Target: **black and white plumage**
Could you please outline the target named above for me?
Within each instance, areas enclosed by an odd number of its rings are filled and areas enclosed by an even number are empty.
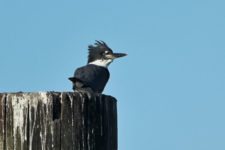
[[[113,51],[109,48],[105,42],[101,41],[95,41],[97,42],[93,45],[89,45],[88,49],[89,51],[88,60],[88,64],[75,70],[74,76],[68,79],[73,82],[73,90],[92,91],[90,92],[98,93],[102,93],[107,83],[110,76],[108,69],[109,64],[115,59],[121,57],[126,56],[126,54],[122,53],[113,53]]]

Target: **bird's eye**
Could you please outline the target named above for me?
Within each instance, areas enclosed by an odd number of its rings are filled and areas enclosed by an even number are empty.
[[[103,53],[108,54],[109,54],[109,51],[106,51]]]

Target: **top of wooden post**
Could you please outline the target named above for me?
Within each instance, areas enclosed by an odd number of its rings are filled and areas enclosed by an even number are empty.
[[[89,149],[94,150],[117,150],[117,114],[116,99],[111,96],[100,94],[93,95],[90,97],[86,94],[78,92],[18,92],[16,93],[0,93],[0,149],[4,150],[9,149],[24,150],[22,149],[37,150],[53,149],[58,150],[63,149],[70,150],[74,149],[85,150]]]

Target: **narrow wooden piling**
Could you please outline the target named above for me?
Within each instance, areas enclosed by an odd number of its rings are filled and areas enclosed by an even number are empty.
[[[37,93],[0,93],[0,150],[117,150],[117,112],[116,99],[110,96],[102,95],[94,95],[90,98],[85,94],[74,92],[76,93],[68,92],[41,92]]]

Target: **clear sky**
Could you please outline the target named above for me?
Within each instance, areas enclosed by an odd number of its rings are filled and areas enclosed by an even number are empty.
[[[119,150],[225,150],[225,19],[225,0],[119,0],[108,1],[104,0],[86,1],[66,0],[62,1],[56,0],[40,0],[36,1],[24,0],[0,0],[0,92],[9,92],[22,91],[26,92],[41,91],[71,91],[71,83],[66,79],[73,75],[74,69],[87,63],[87,46],[97,40],[104,40],[114,51],[129,53],[127,57],[119,59],[110,65],[111,78],[104,92],[117,98],[118,102],[119,144]]]

